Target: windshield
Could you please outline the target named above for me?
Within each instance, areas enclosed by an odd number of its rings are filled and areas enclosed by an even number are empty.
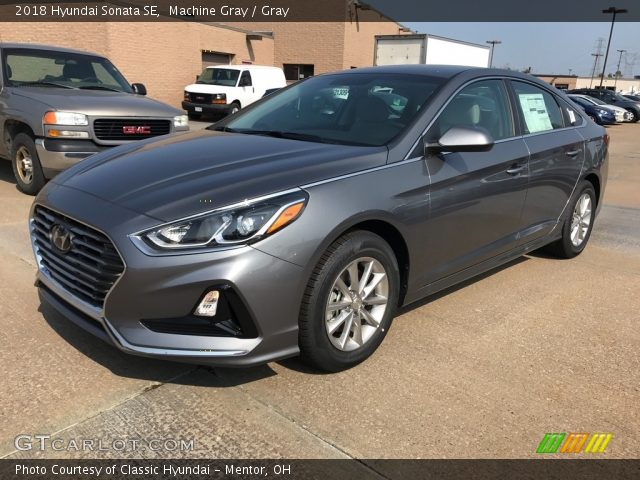
[[[600,105],[608,105],[607,103],[601,100],[594,97],[587,96],[585,97],[579,97],[591,103],[591,104]]]
[[[351,145],[380,146],[387,143],[408,127],[437,89],[444,83],[445,79],[425,76],[394,74],[345,73],[310,78],[280,92],[274,93],[261,103],[233,118],[220,126],[210,128],[249,134],[267,135],[310,141]]]
[[[227,86],[233,87],[236,85],[240,72],[239,70],[222,68],[206,68],[199,77],[197,81],[198,84],[205,84]]]
[[[110,61],[105,58],[84,54],[43,50],[27,49],[5,49],[3,53],[3,66],[7,85],[12,87],[33,86],[53,88],[96,89],[132,93],[131,87],[123,76]]]

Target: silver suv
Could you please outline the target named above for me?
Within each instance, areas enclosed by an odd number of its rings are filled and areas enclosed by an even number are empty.
[[[1,72],[0,81],[0,156],[11,160],[18,187],[26,194],[36,194],[48,179],[84,158],[107,148],[133,141],[188,129],[188,118],[179,110],[168,105],[145,97],[146,90],[143,84],[130,84],[109,60],[96,54],[48,46],[0,43]]]

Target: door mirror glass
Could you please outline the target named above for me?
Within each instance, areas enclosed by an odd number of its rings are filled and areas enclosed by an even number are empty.
[[[451,152],[480,152],[490,150],[494,144],[494,140],[487,130],[480,127],[459,127],[451,127],[436,143],[426,144],[426,153]]]

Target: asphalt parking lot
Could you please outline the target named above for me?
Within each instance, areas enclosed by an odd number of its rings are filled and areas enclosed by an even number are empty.
[[[213,369],[128,356],[73,326],[50,309],[40,305],[34,284],[35,266],[28,238],[26,221],[32,198],[17,192],[9,162],[0,162],[0,338],[1,342],[0,457],[70,457],[349,458],[532,458],[545,432],[609,432],[614,435],[605,453],[593,457],[636,458],[640,456],[640,204],[640,124],[609,127],[611,137],[609,178],[604,206],[586,251],[575,260],[561,261],[535,253],[405,310],[396,319],[383,345],[369,361],[349,371],[330,375],[313,373],[295,359],[251,369]],[[150,448],[92,451],[16,451],[13,438],[19,435],[47,434],[65,439],[99,439],[112,446],[115,439],[193,440],[193,450],[172,449],[173,443],[154,451]]]

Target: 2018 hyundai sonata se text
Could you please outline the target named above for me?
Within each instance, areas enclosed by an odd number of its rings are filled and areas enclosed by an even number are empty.
[[[362,362],[380,345],[398,308],[543,246],[563,257],[574,257],[585,248],[603,195],[607,174],[609,136],[561,93],[530,76],[502,70],[418,65],[368,68],[313,77],[282,90],[207,129],[134,143],[96,154],[54,178],[35,199],[30,218],[31,238],[39,269],[37,283],[42,298],[69,319],[128,353],[214,365],[253,365],[300,354],[314,366],[333,372]]]

